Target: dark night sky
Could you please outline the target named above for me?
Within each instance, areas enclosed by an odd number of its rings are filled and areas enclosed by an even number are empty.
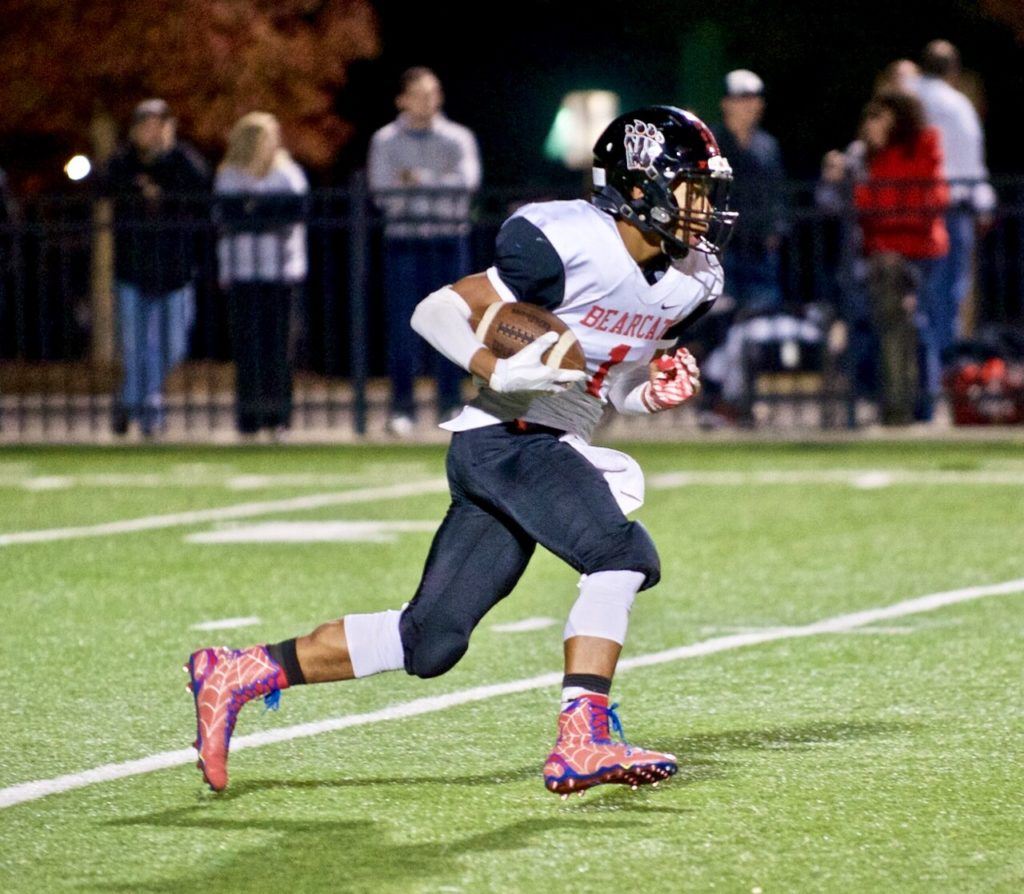
[[[446,87],[448,115],[477,131],[489,184],[517,184],[545,179],[558,171],[542,160],[542,146],[562,95],[572,88],[604,88],[619,91],[625,107],[651,102],[669,102],[687,106],[711,121],[716,118],[718,92],[724,72],[736,67],[751,67],[763,77],[769,90],[765,127],[780,139],[790,172],[799,177],[814,177],[823,151],[849,142],[876,72],[895,57],[915,55],[929,38],[946,37],[960,46],[966,67],[981,75],[987,95],[988,158],[993,172],[1024,173],[1014,134],[1024,89],[1024,51],[1006,25],[984,19],[973,2],[868,0],[830,6],[820,0],[737,0],[727,3],[593,1],[585,4],[530,0],[497,6],[378,2],[384,52],[379,60],[358,65],[340,102],[345,115],[359,125],[360,136],[341,162],[346,167],[360,160],[371,130],[392,118],[397,73],[410,65],[425,64],[436,69]]]

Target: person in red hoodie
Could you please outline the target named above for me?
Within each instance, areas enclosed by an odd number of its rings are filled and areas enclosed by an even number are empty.
[[[880,347],[883,422],[889,425],[931,420],[940,379],[940,363],[933,296],[937,262],[947,254],[950,243],[943,216],[949,203],[948,186],[943,178],[942,138],[936,129],[926,125],[920,100],[899,90],[883,90],[864,107],[860,134],[864,152],[864,169],[853,195],[863,237],[863,252],[868,262],[868,293]]]

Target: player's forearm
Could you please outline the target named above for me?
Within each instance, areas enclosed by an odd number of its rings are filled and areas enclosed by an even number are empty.
[[[483,317],[487,309],[502,300],[483,273],[462,279],[452,287],[443,287],[425,298],[417,306],[411,321],[412,328],[439,352],[456,364],[478,376],[495,391],[506,392],[534,390],[557,391],[586,377],[583,370],[569,370],[545,365],[542,358],[558,339],[557,333],[549,331],[534,340],[511,357],[500,359],[480,340],[471,325],[471,319]]]
[[[470,325],[471,309],[461,296],[450,287],[443,287],[420,301],[413,313],[410,323],[413,329],[441,354],[463,369],[475,372],[474,364],[482,369],[487,366],[487,355],[491,355],[491,367],[493,372],[493,355],[477,338]]]
[[[662,412],[678,406],[694,395],[700,389],[699,370],[695,361],[686,349],[680,348],[672,355],[660,354],[645,368],[641,366],[623,372],[609,390],[609,399],[619,412],[626,415],[644,415]]]
[[[486,273],[477,273],[463,278],[452,286],[452,290],[462,299],[469,311],[467,321],[472,318],[482,319],[488,307],[503,300],[490,281]],[[491,351],[478,342],[480,350],[472,356],[468,369],[471,373],[489,383],[493,375],[497,358]]]
[[[634,367],[620,371],[609,388],[608,399],[619,413],[625,415],[649,415],[653,411],[642,402],[642,392],[649,382],[649,371],[647,363],[639,364]]]
[[[484,346],[473,356],[468,370],[474,375],[486,382],[490,382],[494,372],[497,359],[493,353]]]

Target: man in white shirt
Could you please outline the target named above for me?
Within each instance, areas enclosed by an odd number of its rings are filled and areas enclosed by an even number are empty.
[[[954,86],[960,71],[960,56],[955,46],[944,40],[933,40],[925,48],[920,59],[921,77],[910,84],[924,106],[927,121],[941,132],[946,176],[950,183],[951,202],[946,221],[950,239],[950,249],[936,273],[935,307],[926,309],[940,352],[949,347],[958,337],[958,318],[960,309],[972,286],[976,224],[985,227],[990,223],[996,200],[985,162],[984,131],[978,114],[968,97]]]

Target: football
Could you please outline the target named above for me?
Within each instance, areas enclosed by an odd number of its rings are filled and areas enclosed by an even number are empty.
[[[542,335],[552,331],[559,334],[559,339],[543,357],[543,362],[549,367],[584,371],[586,367],[585,357],[579,341],[566,324],[556,316],[543,308],[526,302],[502,302],[490,304],[479,320],[472,320],[477,338],[499,358],[510,357]]]

